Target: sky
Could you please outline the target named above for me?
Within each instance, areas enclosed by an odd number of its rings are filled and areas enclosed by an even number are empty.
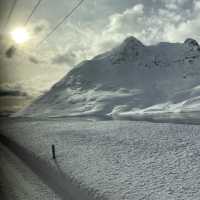
[[[22,45],[16,45],[10,36],[10,32],[16,28],[23,26],[25,21],[30,13],[37,0],[18,0],[13,13],[8,24],[7,21],[8,14],[14,0],[0,0],[0,102],[1,106],[0,110],[11,110],[16,111],[51,88],[52,85],[58,81],[70,71],[75,65],[84,60],[89,59],[98,54],[109,50],[124,40],[128,36],[133,35],[145,44],[148,45],[156,44],[163,41],[168,42],[183,42],[187,38],[193,38],[200,42],[200,0],[98,0],[86,0],[76,12],[46,41],[38,46],[39,43],[44,37],[55,25],[65,15],[77,4],[78,0],[43,0],[26,27],[30,35],[30,40]],[[10,50],[8,54],[4,53],[14,45],[14,50]]]

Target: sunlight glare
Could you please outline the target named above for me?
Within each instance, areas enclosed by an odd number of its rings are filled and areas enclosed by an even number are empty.
[[[24,43],[29,40],[29,35],[26,29],[21,27],[20,27],[18,28],[17,28],[13,31],[11,32],[11,36],[14,41],[18,44],[20,44]]]

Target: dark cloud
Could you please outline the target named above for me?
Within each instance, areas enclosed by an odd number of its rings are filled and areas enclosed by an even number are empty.
[[[49,27],[49,23],[46,21],[42,20],[38,22],[37,23],[32,25],[32,30],[33,34],[37,35],[42,34],[44,34],[47,30],[48,32]]]
[[[19,87],[17,86],[3,85],[1,86],[0,87],[0,97],[29,97],[29,95]]]
[[[11,58],[16,54],[17,48],[14,46],[12,41],[8,35],[1,33],[0,36],[0,53],[2,57]]]
[[[29,60],[30,62],[34,64],[40,64],[42,62],[35,57],[31,56],[30,55]]]
[[[43,24],[38,24],[40,25],[36,25],[34,28],[34,33],[37,34],[41,33],[45,28],[46,30],[46,26]]]
[[[10,96],[15,97],[28,97],[28,94],[24,92],[16,90],[10,90],[0,89],[0,97]]]
[[[15,54],[17,49],[15,48],[17,47],[12,46],[6,50],[5,54],[7,58],[12,58]]]
[[[77,57],[75,53],[71,52],[67,52],[67,53],[60,55],[55,56],[52,60],[52,64],[63,64],[74,65],[76,63]]]

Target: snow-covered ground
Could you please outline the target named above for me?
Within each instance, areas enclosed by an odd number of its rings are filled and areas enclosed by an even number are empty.
[[[55,192],[48,188],[48,186],[43,183],[42,180],[33,173],[17,156],[13,154],[4,146],[0,143],[0,177],[0,199],[3,200],[33,200],[37,199],[48,200],[60,200],[59,196],[55,194]]]
[[[103,199],[116,200],[124,199],[131,200],[199,200],[200,194],[200,126],[196,125],[167,124],[143,122],[123,121],[85,121],[61,119],[41,120],[5,119],[1,121],[0,132],[23,148],[28,152],[33,152],[38,161],[33,165],[40,166],[42,161],[49,165],[46,170],[46,174],[52,175],[53,168],[63,174],[62,177],[71,177],[77,184],[81,191],[87,191],[89,190],[94,199],[98,197]],[[57,193],[58,197],[62,197],[58,190],[60,177],[54,177],[56,187],[44,188],[49,196],[53,191]],[[53,162],[51,158],[51,144],[55,144],[56,148],[57,162]],[[6,161],[7,155],[0,162],[2,167]],[[30,192],[33,196],[37,194],[30,190]],[[40,173],[36,173],[40,180]],[[25,151],[21,153],[23,158]],[[38,189],[38,193],[44,192]],[[17,180],[16,181],[16,187],[18,187]],[[63,183],[64,187],[69,187]],[[20,164],[17,168],[21,168]],[[45,177],[41,177],[41,181]]]

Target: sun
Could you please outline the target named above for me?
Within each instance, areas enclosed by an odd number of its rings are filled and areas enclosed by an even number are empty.
[[[21,27],[20,27],[18,28],[17,28],[13,31],[11,32],[11,36],[14,41],[18,44],[22,44],[28,41],[30,37],[29,38],[29,34],[28,32],[25,28]]]

